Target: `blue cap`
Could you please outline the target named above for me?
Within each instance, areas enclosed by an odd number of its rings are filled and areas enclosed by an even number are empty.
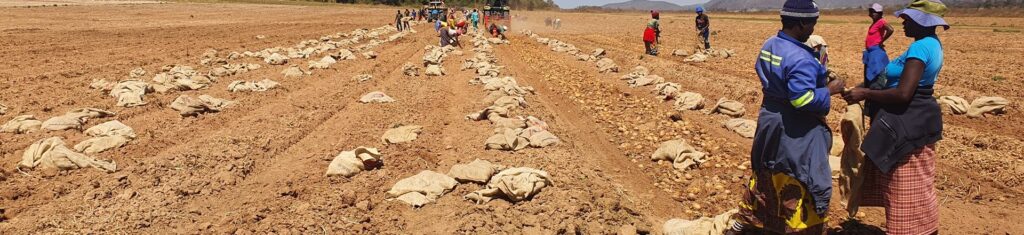
[[[704,12],[704,8],[701,6],[697,6],[696,8],[696,12],[699,13],[700,13]]]
[[[780,14],[785,17],[802,18],[819,18],[819,10],[817,4],[812,0],[786,0]]]

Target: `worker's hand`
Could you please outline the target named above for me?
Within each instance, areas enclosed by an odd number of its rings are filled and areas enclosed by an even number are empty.
[[[869,89],[861,87],[855,87],[844,93],[844,99],[849,103],[857,103],[866,99],[866,95],[869,90]]]
[[[830,94],[831,95],[838,94],[842,92],[844,92],[843,91],[845,87],[845,80],[843,79],[834,79],[827,84]]]

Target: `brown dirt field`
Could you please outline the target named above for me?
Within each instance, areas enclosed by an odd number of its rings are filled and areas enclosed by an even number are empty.
[[[535,87],[538,94],[526,96],[530,106],[518,113],[545,119],[562,144],[507,153],[482,148],[492,130],[490,124],[465,120],[464,116],[485,107],[481,88],[467,83],[475,73],[459,70],[460,62],[474,55],[468,46],[463,56],[450,55],[443,64],[449,74],[442,77],[405,77],[400,67],[407,62],[420,65],[424,46],[438,40],[428,24],[415,27],[419,32],[373,49],[381,55],[375,60],[344,61],[301,78],[284,78],[279,72],[289,65],[268,65],[252,57],[238,61],[261,64],[264,68],[218,80],[210,89],[163,94],[147,94],[148,106],[119,108],[112,97],[87,87],[93,79],[118,80],[136,66],[147,69],[146,82],[163,65],[182,64],[206,71],[198,62],[204,50],[256,51],[361,28],[375,28],[391,22],[394,9],[373,7],[171,3],[18,8],[5,8],[0,15],[0,53],[7,56],[0,64],[0,103],[10,107],[0,118],[3,123],[17,115],[32,114],[43,120],[75,108],[94,107],[117,112],[115,117],[89,121],[88,126],[116,119],[134,128],[139,137],[124,147],[93,155],[117,162],[118,171],[110,174],[91,169],[60,172],[15,170],[24,150],[36,140],[59,135],[72,144],[87,138],[77,131],[39,132],[24,134],[0,133],[0,230],[19,234],[36,233],[441,234],[613,234],[628,224],[657,234],[667,219],[714,215],[735,207],[740,187],[749,177],[747,158],[751,141],[721,128],[723,117],[686,111],[683,121],[674,122],[667,117],[675,112],[669,104],[658,103],[646,88],[629,88],[614,74],[599,74],[591,63],[577,61],[517,33],[510,33],[512,44],[494,46],[499,65],[522,85]],[[966,17],[952,19],[968,26],[941,33],[950,56],[939,82],[941,93],[958,94],[969,99],[984,95],[1002,95],[1013,102],[1006,115],[975,120],[962,117],[948,117],[946,140],[940,141],[939,182],[943,234],[1017,234],[1024,229],[1020,212],[1024,185],[1024,130],[1019,106],[1024,46],[1021,33],[993,32],[993,21],[1010,28],[1024,24],[1019,18]],[[526,29],[588,49],[605,48],[624,71],[642,63],[663,77],[712,100],[725,96],[747,103],[747,118],[753,118],[760,91],[751,66],[758,45],[778,27],[766,16],[729,15],[715,21],[714,45],[737,50],[734,58],[692,65],[675,56],[643,57],[638,35],[645,15],[556,13],[564,20],[562,31],[545,30],[540,22],[549,12],[523,12],[529,19],[515,24],[513,31]],[[479,158],[507,166],[533,167],[551,173],[553,184],[529,201],[514,203],[498,200],[478,205],[461,197],[483,186],[465,183],[421,209],[386,199],[386,191],[399,180],[427,169],[445,173],[452,166]],[[839,16],[818,25],[832,47],[833,68],[850,77],[860,72],[861,17]],[[683,173],[648,158],[660,142],[678,137],[692,141],[712,156],[701,168]],[[385,166],[348,178],[324,177],[324,171],[335,154],[360,146],[379,147]],[[180,94],[206,94],[239,102],[222,112],[184,119],[167,106]],[[692,46],[689,16],[668,16],[663,51]],[[395,124],[424,125],[420,138],[408,144],[383,146],[379,135]],[[230,93],[225,89],[231,80],[260,80],[266,78],[281,82],[284,88],[261,93]],[[855,233],[871,230],[885,221],[881,210],[869,210],[862,226],[852,226],[834,209],[834,230]],[[370,105],[355,102],[362,94],[379,90],[397,99],[395,103]],[[909,42],[895,35],[889,51],[896,54]],[[375,79],[359,83],[351,77],[370,73]],[[290,60],[304,69],[307,59]]]

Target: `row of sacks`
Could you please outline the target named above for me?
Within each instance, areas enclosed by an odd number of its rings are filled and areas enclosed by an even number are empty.
[[[673,56],[686,57],[683,62],[704,62],[711,58],[720,58],[727,59],[733,56],[736,53],[730,49],[721,49],[712,48],[708,49],[697,49],[692,55],[689,51],[682,49],[673,50],[672,54]]]
[[[147,104],[144,98],[146,94],[154,92],[163,93],[167,93],[173,91],[182,91],[206,89],[217,81],[217,76],[213,76],[209,73],[201,73],[189,66],[175,65],[170,65],[162,67],[161,72],[153,76],[152,82],[146,82],[137,78],[136,74],[143,74],[146,72],[132,73],[135,78],[114,82],[108,81],[104,79],[95,80],[90,84],[90,88],[105,92],[110,96],[115,98],[117,102],[117,106],[126,107],[130,107],[141,106]],[[258,69],[260,65],[246,64],[241,64],[237,65],[224,65],[240,71],[248,71],[252,69]],[[229,72],[223,75],[235,74],[233,72]]]
[[[89,138],[73,146],[73,149],[67,147],[62,137],[51,137],[34,142],[25,151],[17,167],[22,170],[31,169],[42,169],[71,170],[90,167],[107,172],[116,172],[116,165],[112,162],[103,161],[87,155],[97,153],[124,146],[130,141],[136,138],[134,130],[121,122],[114,120],[97,125],[83,131]]]
[[[980,97],[969,103],[968,103],[966,99],[956,96],[941,96],[936,100],[945,107],[951,113],[957,115],[965,114],[969,117],[974,118],[984,117],[986,114],[991,115],[998,115],[1005,114],[1006,108],[1010,103],[1007,99],[1000,97]]]
[[[476,113],[467,115],[467,119],[478,121],[488,120],[495,128],[493,134],[485,142],[485,149],[490,149],[510,151],[516,151],[531,147],[541,148],[559,143],[559,139],[548,131],[548,125],[539,119],[532,116],[524,117],[511,115],[516,111],[527,106],[525,96],[534,92],[532,88],[519,86],[514,77],[498,77],[503,67],[496,65],[496,61],[490,41],[481,36],[473,38],[476,54],[473,58],[466,60],[463,67],[467,69],[476,69],[478,75],[469,82],[475,85],[482,85],[484,90],[487,94],[483,100],[484,103],[490,103],[491,105]]]
[[[424,75],[429,76],[442,76],[446,74],[442,66],[442,64],[448,53],[456,52],[456,47],[449,45],[442,47],[435,46],[431,45],[427,45],[424,49],[425,52],[423,57]]]
[[[393,35],[386,40],[373,39],[369,42],[362,45],[350,48],[339,48],[333,53],[326,55],[318,60],[312,60],[307,62],[305,71],[297,65],[292,65],[286,68],[281,72],[284,77],[300,77],[312,74],[312,70],[319,69],[327,69],[331,66],[341,61],[348,60],[353,60],[357,57],[354,51],[363,51],[360,55],[365,59],[371,60],[376,59],[379,55],[377,52],[369,50],[388,42],[392,42],[410,34],[410,31],[403,31]],[[272,54],[264,60],[268,63],[282,65],[287,63],[288,58],[279,54]]]
[[[465,195],[466,199],[479,203],[485,203],[496,198],[503,198],[511,202],[516,202],[528,200],[541,191],[544,187],[551,185],[550,177],[547,172],[530,168],[508,168],[478,159],[468,164],[455,164],[449,171],[447,175],[427,170],[399,181],[387,192],[390,200],[397,200],[419,208],[433,202],[441,196],[453,190],[458,183],[471,183],[486,184],[485,188]],[[349,151],[343,151],[332,160],[326,172],[326,176],[352,177],[361,172],[378,168],[383,165],[381,159],[382,155],[377,148],[359,147]]]
[[[233,52],[228,55],[228,59],[239,59],[245,57],[251,57],[263,59],[265,63],[272,65],[282,65],[287,63],[289,59],[301,59],[312,58],[317,55],[333,50],[355,45],[366,39],[368,42],[355,48],[363,49],[372,48],[386,41],[377,38],[388,33],[396,31],[393,27],[382,26],[374,29],[356,29],[349,33],[340,33],[324,36],[317,39],[304,40],[291,47],[276,47],[268,48],[258,51]],[[400,35],[389,38],[392,41],[405,36],[408,33],[400,33]]]
[[[447,174],[426,170],[397,182],[387,192],[389,200],[396,200],[410,205],[414,207],[421,207],[427,204],[435,202],[438,198],[451,191],[460,183],[469,183],[484,184],[484,188],[464,195],[465,199],[481,204],[497,199],[504,199],[512,203],[530,200],[535,196],[540,193],[543,188],[552,185],[549,174],[544,171],[526,167],[508,168],[478,159],[470,163],[453,165]]]
[[[525,29],[523,33],[534,39],[539,43],[546,45],[553,51],[566,53],[581,61],[594,62],[600,73],[617,73],[619,69],[618,65],[610,58],[605,58],[606,50],[599,48],[595,49],[593,52],[589,53],[582,52],[579,48],[571,44],[554,39],[541,37],[537,34],[531,32]]]
[[[104,110],[92,108],[82,108],[69,111],[62,115],[53,117],[44,121],[37,120],[34,115],[23,115],[17,116],[10,120],[0,127],[0,132],[7,133],[13,133],[18,134],[32,132],[39,130],[51,131],[74,130],[82,130],[83,126],[91,119],[111,117],[117,114]]]
[[[666,82],[664,78],[650,73],[648,69],[642,66],[637,66],[628,74],[622,76],[621,79],[626,81],[629,86],[636,87],[653,86],[652,92],[656,95],[659,100],[666,101],[675,100],[674,107],[678,111],[699,110],[705,108],[705,98],[699,93],[685,91],[681,91],[681,85],[671,82]],[[711,108],[705,111],[705,114],[722,114],[733,118],[723,122],[724,127],[746,138],[752,138],[756,129],[756,121],[745,119],[740,119],[745,115],[746,111],[744,104],[738,101],[729,99],[722,97]]]

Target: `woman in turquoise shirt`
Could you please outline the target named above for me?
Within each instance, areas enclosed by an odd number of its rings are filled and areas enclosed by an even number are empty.
[[[880,206],[886,209],[886,234],[932,234],[938,232],[938,203],[934,187],[936,157],[935,143],[941,139],[943,127],[941,109],[933,96],[933,87],[943,66],[944,58],[943,47],[936,33],[938,27],[950,28],[942,17],[948,10],[940,0],[915,0],[905,9],[895,12],[903,21],[905,35],[915,40],[902,55],[892,61],[885,67],[884,78],[874,82],[866,88],[860,87],[851,89],[844,97],[850,103],[865,101],[871,125],[860,148],[867,158],[863,167],[864,183],[861,190],[862,206]]]

